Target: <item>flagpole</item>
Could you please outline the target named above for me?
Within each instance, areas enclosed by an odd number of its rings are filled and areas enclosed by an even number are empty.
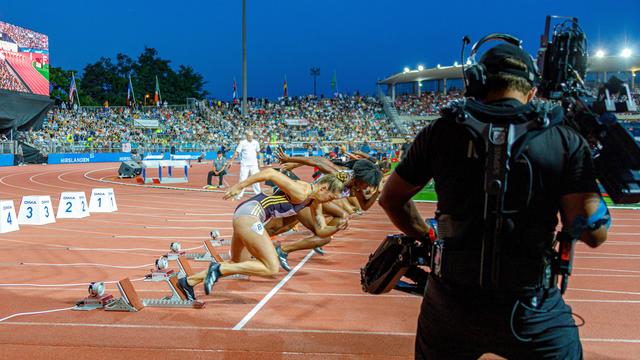
[[[130,73],[128,76],[129,83],[131,87],[132,99],[132,103],[131,103],[135,110],[136,100],[135,95],[134,88],[132,83]]]
[[[80,103],[78,90],[78,86],[74,76],[75,91],[76,99],[78,106],[79,109],[81,105]],[[73,71],[72,74],[73,76]]]

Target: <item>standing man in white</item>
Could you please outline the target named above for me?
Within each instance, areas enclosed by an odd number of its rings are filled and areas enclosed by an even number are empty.
[[[249,176],[257,173],[260,171],[257,157],[260,147],[259,143],[253,137],[253,132],[250,130],[246,130],[246,138],[240,141],[230,161],[231,164],[240,153],[240,169],[239,180],[240,182],[246,180]],[[255,194],[259,194],[261,191],[259,183],[253,183],[253,189]],[[244,187],[235,199],[238,200],[243,196],[244,192]]]

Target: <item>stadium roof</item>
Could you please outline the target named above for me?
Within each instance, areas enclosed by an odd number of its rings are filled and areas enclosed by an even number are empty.
[[[391,85],[401,83],[408,83],[420,81],[447,79],[462,79],[462,66],[458,65],[456,66],[442,66],[434,68],[419,70],[411,70],[407,72],[398,73],[380,81],[379,84],[384,84]],[[607,56],[603,57],[591,57],[588,70],[590,72],[597,72],[640,71],[640,56],[634,56],[627,58],[616,56]]]

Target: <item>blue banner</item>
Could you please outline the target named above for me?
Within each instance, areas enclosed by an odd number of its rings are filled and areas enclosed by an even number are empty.
[[[83,153],[49,154],[48,157],[48,164],[67,164],[88,163],[111,162],[131,161],[131,153],[120,153]]]
[[[19,48],[19,52],[28,52],[32,53],[49,54],[49,51],[45,49],[26,48]]]
[[[14,155],[12,154],[0,154],[0,166],[13,166],[14,164]]]

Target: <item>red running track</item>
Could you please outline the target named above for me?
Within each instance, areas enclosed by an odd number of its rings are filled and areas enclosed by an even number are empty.
[[[297,253],[290,256],[291,265],[303,263],[297,272],[286,281],[282,272],[272,279],[224,280],[217,283],[211,296],[205,296],[200,286],[196,294],[208,304],[203,310],[147,308],[138,313],[64,311],[16,317],[0,322],[0,358],[91,358],[95,359],[136,358],[315,359],[412,359],[415,325],[421,298],[397,292],[376,296],[362,294],[359,282],[359,269],[386,234],[395,232],[378,206],[352,221],[348,230],[337,235],[324,256]],[[167,251],[170,242],[180,241],[184,248],[197,247],[206,239],[211,228],[218,228],[226,236],[230,235],[231,212],[237,203],[221,200],[220,193],[103,184],[94,179],[113,179],[118,164],[31,166],[0,169],[0,199],[13,199],[17,207],[22,195],[50,195],[56,209],[60,191],[85,191],[89,196],[91,188],[109,186],[115,189],[119,208],[117,213],[95,214],[83,219],[61,219],[47,226],[22,226],[20,231],[0,235],[0,319],[18,313],[66,308],[85,296],[87,283],[94,281],[116,281],[125,277],[138,280],[147,273],[156,258]],[[640,353],[640,292],[638,279],[640,275],[640,213],[632,210],[614,210],[614,223],[609,241],[596,251],[579,244],[574,274],[566,298],[575,311],[587,320],[580,330],[587,359],[635,359]],[[137,281],[133,283],[142,297],[160,297],[168,294],[162,284]],[[202,187],[207,167],[195,164],[191,171],[192,183],[183,186],[193,190]],[[426,217],[434,211],[434,204],[420,204],[419,208]],[[118,295],[114,283],[108,283],[107,292]],[[197,269],[204,269],[205,263],[191,263]],[[265,296],[279,286],[272,298]],[[228,179],[233,184],[237,179],[231,175]],[[301,236],[293,234],[282,241]]]

